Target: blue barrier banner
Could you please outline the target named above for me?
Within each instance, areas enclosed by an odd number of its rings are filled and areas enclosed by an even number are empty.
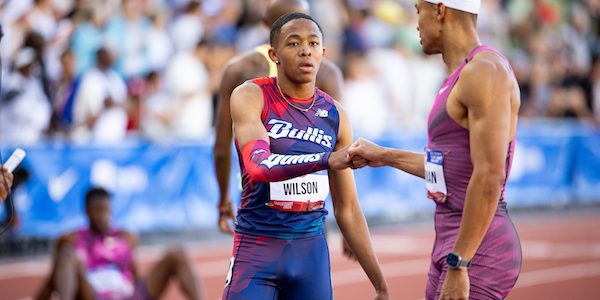
[[[116,226],[134,231],[167,230],[176,230],[199,227],[213,226],[216,222],[216,201],[217,188],[212,165],[210,146],[186,146],[166,147],[145,144],[133,146],[104,148],[77,146],[47,147],[26,148],[27,156],[23,165],[30,173],[30,178],[23,188],[16,188],[14,196],[15,206],[19,215],[20,233],[26,235],[54,237],[85,224],[84,205],[84,193],[90,186],[97,185],[107,188],[113,195],[113,219]]]
[[[55,143],[26,148],[27,156],[22,165],[30,174],[29,180],[13,191],[15,205],[19,218],[19,226],[16,233],[21,236],[54,237],[85,225],[83,193],[90,187],[96,185],[106,187],[113,195],[113,219],[116,226],[136,232],[167,230],[193,230],[199,228],[216,228],[217,216],[217,186],[213,170],[211,146],[179,144],[172,146],[138,143],[116,147],[85,146]],[[507,188],[506,197],[510,208],[565,205],[576,203],[600,203],[600,196],[594,192],[600,190],[600,130],[579,125],[563,124],[523,124],[519,129],[514,161]],[[431,215],[435,205],[427,199],[423,180],[392,168],[382,167],[357,170],[355,175],[360,204],[367,218],[381,218],[389,220],[400,220],[422,215]],[[426,134],[394,136],[376,142],[384,146],[422,152],[426,144]],[[232,153],[231,197],[238,200],[240,192],[240,179],[236,157]],[[3,149],[2,155],[5,159],[13,149]],[[326,207],[332,211],[330,200]],[[0,215],[7,213],[1,208]]]

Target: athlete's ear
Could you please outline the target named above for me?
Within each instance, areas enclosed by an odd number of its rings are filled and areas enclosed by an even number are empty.
[[[270,58],[274,63],[279,64],[280,62],[274,49],[271,47],[268,51],[269,58]]]
[[[438,21],[442,21],[445,17],[446,13],[446,6],[441,2],[437,4],[436,5],[436,18]]]
[[[325,57],[326,53],[326,47],[322,47],[322,56]]]

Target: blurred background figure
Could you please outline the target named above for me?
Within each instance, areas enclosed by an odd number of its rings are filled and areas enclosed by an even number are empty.
[[[17,53],[13,62],[13,72],[7,77],[3,83],[0,106],[0,136],[3,141],[18,144],[31,145],[43,139],[45,131],[48,127],[52,110],[50,104],[49,100],[44,92],[41,80],[35,74],[37,65],[36,62],[36,52],[31,48],[22,48]]]
[[[85,196],[85,211],[89,223],[88,227],[62,236],[57,240],[54,264],[47,280],[38,293],[35,299],[52,299],[52,295],[56,292],[61,299],[157,299],[162,295],[170,280],[177,281],[188,299],[202,299],[202,294],[197,286],[194,272],[190,267],[190,262],[182,249],[176,248],[169,250],[150,271],[146,277],[142,277],[137,269],[134,253],[137,246],[137,237],[131,233],[114,228],[111,224],[111,201],[109,193],[105,189],[96,187],[88,190]]]
[[[124,140],[127,126],[127,114],[124,106],[127,99],[127,89],[124,79],[112,68],[113,62],[112,54],[105,48],[99,48],[96,53],[96,67],[91,69],[83,74],[73,105],[73,118],[75,126],[72,136],[74,141],[81,142],[115,143]]]
[[[212,115],[212,101],[210,87],[210,78],[205,63],[210,59],[207,55],[209,50],[205,40],[201,40],[190,50],[177,53],[168,67],[165,74],[165,87],[169,94],[170,102],[167,109],[171,117],[168,122],[171,136],[175,138],[186,140],[198,140],[207,137],[211,131]]]

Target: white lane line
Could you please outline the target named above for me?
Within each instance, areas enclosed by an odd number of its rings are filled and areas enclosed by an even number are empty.
[[[582,263],[573,265],[542,269],[521,274],[516,284],[515,289],[550,283],[559,282],[590,277],[600,276],[600,261]]]
[[[540,241],[534,241],[530,240],[528,241],[523,241],[522,246],[523,252],[523,256],[528,259],[535,259],[552,260],[576,258],[596,258],[600,257],[600,243],[560,243]]]
[[[429,267],[430,259],[416,259],[414,260],[407,260],[390,263],[383,263],[382,268],[383,274],[385,278],[399,277],[404,276],[409,276],[427,273]],[[334,271],[331,275],[334,286],[338,286],[362,282],[368,282],[368,278],[362,269],[363,268],[353,268],[340,271]]]

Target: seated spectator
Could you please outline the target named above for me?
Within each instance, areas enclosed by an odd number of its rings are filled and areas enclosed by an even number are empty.
[[[170,280],[176,280],[188,299],[201,299],[201,295],[197,286],[197,280],[194,274],[189,261],[181,249],[169,250],[163,258],[152,268],[147,277],[142,279],[137,271],[134,259],[134,252],[137,242],[135,237],[131,233],[112,228],[110,224],[111,206],[109,193],[105,189],[99,188],[92,188],[86,193],[85,200],[86,215],[89,221],[89,227],[60,237],[57,243],[53,266],[49,277],[37,295],[36,299],[51,299],[53,292],[57,292],[61,299],[156,299],[161,296]]]
[[[22,48],[17,54],[13,63],[14,71],[6,79],[3,83],[4,84],[0,103],[0,141],[23,145],[36,143],[41,139],[49,124],[52,111],[51,106],[47,97],[43,90],[42,84],[39,78],[34,75],[34,71],[36,66],[35,57],[35,51],[30,48]]]

